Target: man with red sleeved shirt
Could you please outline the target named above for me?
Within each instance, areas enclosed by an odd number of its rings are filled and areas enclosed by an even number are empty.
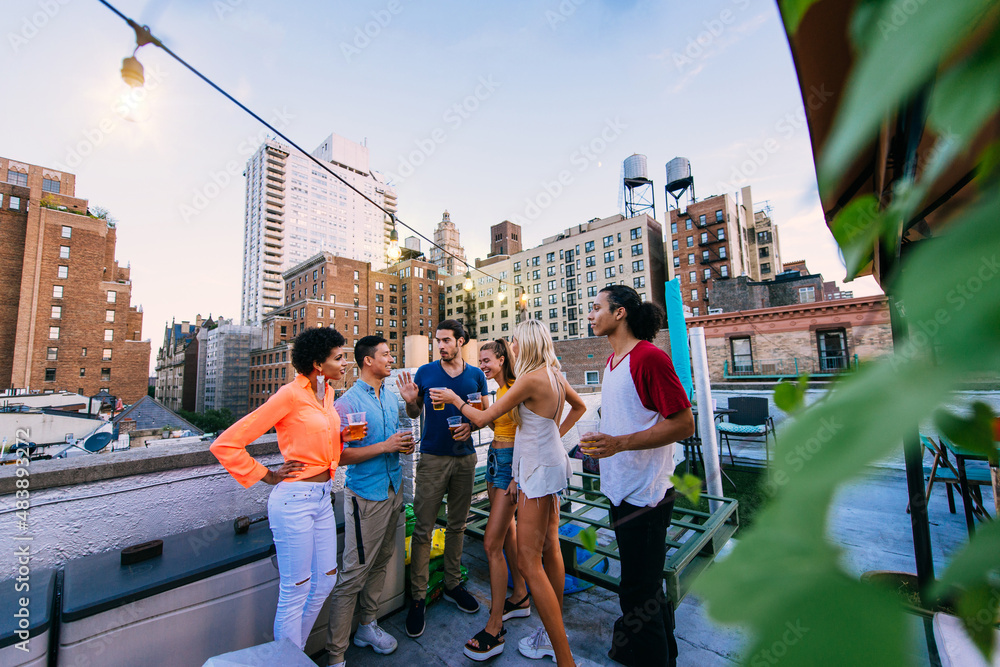
[[[669,479],[674,471],[673,456],[676,442],[694,434],[694,422],[688,398],[666,353],[650,343],[663,322],[663,311],[652,303],[644,303],[634,289],[616,284],[600,291],[587,318],[595,335],[606,335],[613,350],[603,376],[600,434],[587,437],[587,453],[601,460],[601,491],[610,499],[610,519],[616,535],[621,565],[620,600],[622,615],[615,623],[609,658],[627,666],[675,666],[677,655],[672,604],[663,593],[662,571],[666,553],[666,538],[676,494]]]

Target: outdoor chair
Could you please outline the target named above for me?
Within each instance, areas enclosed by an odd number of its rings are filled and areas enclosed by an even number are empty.
[[[952,514],[956,513],[954,498],[954,488],[960,484],[958,471],[954,464],[948,457],[946,448],[941,444],[926,436],[921,433],[920,438],[922,444],[932,455],[932,462],[930,467],[924,466],[924,472],[927,478],[927,484],[925,498],[929,498],[932,489],[935,482],[944,483],[946,487],[949,510]],[[966,475],[970,488],[973,505],[973,511],[981,520],[989,518],[989,514],[984,508],[980,486],[991,485],[991,478],[988,470],[975,467],[966,467]]]
[[[728,408],[736,411],[728,415],[728,421],[719,422],[717,428],[729,451],[731,462],[735,463],[730,441],[731,437],[738,440],[755,440],[762,436],[765,448],[765,466],[769,461],[768,437],[774,437],[776,442],[774,421],[769,412],[768,399],[760,397],[734,397],[728,399]]]

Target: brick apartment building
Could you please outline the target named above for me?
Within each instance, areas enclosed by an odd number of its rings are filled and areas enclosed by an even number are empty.
[[[115,258],[116,225],[89,212],[87,200],[75,197],[75,175],[0,157],[0,173],[7,179],[0,184],[0,236],[5,250],[0,257],[0,386],[42,391],[69,391],[91,396],[103,389],[131,404],[147,394],[150,342],[141,340],[142,311],[131,304],[130,268],[120,267]]]
[[[438,275],[439,267],[422,259],[407,259],[391,266],[385,271],[372,271],[370,263],[335,256],[323,251],[283,274],[285,304],[264,316],[262,348],[250,351],[250,410],[259,406],[282,385],[291,380],[296,373],[291,363],[291,342],[302,330],[315,327],[333,327],[345,335],[350,358],[353,362],[353,345],[363,336],[371,334],[385,336],[399,367],[406,366],[404,341],[407,336],[431,336],[439,320],[440,288]],[[351,386],[357,376],[357,367],[351,367],[344,382],[344,388]]]

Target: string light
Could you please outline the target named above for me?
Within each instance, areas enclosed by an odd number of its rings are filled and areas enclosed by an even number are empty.
[[[392,263],[398,262],[402,254],[402,251],[399,245],[397,231],[395,227],[395,219],[393,215],[393,226],[390,235],[389,245],[387,251],[387,256]]]
[[[465,275],[465,279],[463,283],[463,288],[466,292],[470,292],[475,288],[474,282],[471,275],[471,271],[467,269],[467,271]]]

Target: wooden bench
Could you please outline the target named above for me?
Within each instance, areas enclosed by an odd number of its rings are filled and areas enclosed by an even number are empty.
[[[667,537],[667,554],[663,571],[667,594],[676,606],[686,596],[695,578],[708,567],[738,528],[738,502],[733,499],[702,495],[707,498],[720,501],[720,507],[713,513],[676,507]],[[611,531],[607,498],[598,491],[600,476],[576,470],[570,485],[564,493],[560,509],[560,526],[571,523],[583,527],[592,526],[596,529]],[[597,566],[604,559],[619,560],[617,543],[614,539],[607,545],[598,545],[596,552],[583,563],[576,562],[576,548],[584,546],[578,535],[570,536],[560,535],[560,542],[567,574],[617,593],[620,578],[598,570]],[[466,533],[482,540],[489,514],[489,501],[486,495],[485,468],[476,471],[472,505]],[[446,525],[444,503],[437,520],[440,525]]]

